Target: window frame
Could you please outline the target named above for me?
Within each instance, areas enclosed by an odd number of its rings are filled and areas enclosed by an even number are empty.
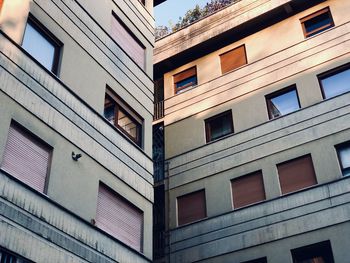
[[[248,62],[246,46],[247,45],[243,44],[242,45],[235,47],[219,55],[220,60],[220,64],[221,74],[223,75],[233,71],[240,68],[241,67],[248,64]],[[222,56],[226,55],[226,54],[234,51],[243,47],[244,51],[244,53],[245,63],[239,66],[224,72],[223,73],[222,62]]]
[[[265,96],[265,100],[268,113],[269,119],[270,120],[278,119],[279,118],[295,112],[301,109],[301,106],[298,91],[296,84],[292,84],[294,85],[291,85],[266,95]],[[271,101],[271,99],[278,97],[294,90],[295,90],[296,92],[296,96],[299,108],[299,109],[283,115],[275,117],[272,115],[271,104],[269,101]]]
[[[176,222],[178,227],[184,226],[185,225],[194,223],[204,219],[208,217],[207,210],[207,206],[206,193],[205,188],[201,188],[203,189],[196,190],[192,192],[184,194],[181,195],[176,197]],[[205,216],[194,220],[183,223],[180,224],[180,215],[179,210],[180,212],[179,205],[179,199],[190,196],[196,194],[200,194],[198,193],[203,193],[204,197],[204,211]]]
[[[329,7],[326,7],[306,16],[300,19],[300,22],[302,27],[303,33],[305,38],[308,38],[326,30],[330,28],[334,27],[334,19],[333,19],[331,11]],[[320,15],[326,14],[324,13],[328,13],[331,20],[331,23],[328,24],[309,32],[306,31],[305,22],[306,22]]]
[[[235,210],[240,209],[256,204],[266,201],[266,195],[265,184],[262,170],[256,170],[258,171],[254,171],[235,178],[230,179],[231,191],[232,209]],[[264,192],[264,198],[261,200],[256,201],[245,204],[244,205],[236,206],[235,205],[234,191],[233,186],[234,182],[236,182],[243,179],[243,180],[249,178],[247,177],[252,177],[254,176],[259,176],[259,180],[261,179],[263,194]]]
[[[340,169],[341,167],[342,177],[346,177],[350,175],[344,175],[345,170],[346,171],[350,174],[350,166],[346,168],[344,168],[341,158],[340,154],[340,150],[344,148],[349,148],[350,150],[350,141],[346,141],[348,142],[344,142],[337,145],[335,147],[337,155],[339,165]]]
[[[27,54],[29,54],[31,58],[43,67],[51,72],[57,76],[59,76],[59,71],[61,59],[63,43],[35,17],[30,13],[29,13],[23,35],[21,43],[21,47],[25,50]],[[48,69],[35,58],[30,52],[23,48],[23,43],[27,27],[28,23],[29,24],[44,38],[54,47],[55,51],[54,50],[54,55],[52,59],[52,68]]]
[[[278,177],[279,185],[281,192],[282,196],[283,196],[295,193],[309,188],[318,185],[317,175],[315,170],[314,163],[311,153],[309,153],[290,159],[287,160],[276,164],[276,166]],[[279,166],[294,162],[305,158],[310,158],[313,172],[314,178],[316,183],[311,185],[307,185],[307,186],[290,191],[283,191],[281,181],[281,177],[279,169]]]
[[[204,120],[205,126],[205,131],[206,143],[212,142],[225,137],[229,135],[234,133],[234,126],[233,121],[232,110],[230,109],[215,115]],[[231,132],[214,139],[212,139],[210,126],[210,122],[226,115],[227,115],[229,116]]]
[[[124,29],[132,38],[143,50],[143,54],[144,58],[143,65],[138,64],[136,60],[132,57],[132,55],[127,52],[123,47],[113,36],[113,35],[110,30],[110,37],[124,53],[140,68],[144,71],[146,70],[147,61],[147,57],[146,52],[147,52],[146,47],[141,41],[123,21],[119,17],[112,9],[112,19],[115,19]],[[139,1],[142,5],[142,0],[140,0]]]
[[[138,146],[142,148],[143,146],[143,135],[144,119],[131,107],[122,99],[110,88],[107,86],[105,94],[105,100],[106,100],[107,95],[114,104],[115,110],[114,123],[112,124],[106,117],[104,113],[103,112],[103,117],[110,123],[125,135],[129,139]],[[118,124],[118,114],[120,111],[120,109],[122,109],[121,111],[132,121],[136,124],[137,132],[136,130],[137,138],[135,138],[132,136],[123,128]],[[105,113],[106,106],[105,101],[104,103],[104,111]]]
[[[6,137],[5,148],[6,146],[9,134],[10,126],[14,127],[22,132],[26,137],[30,137],[30,138],[46,147],[50,150],[49,152],[47,168],[45,179],[44,188],[42,192],[34,188],[30,185],[24,182],[13,175],[5,171],[1,168],[3,161],[5,152],[3,152],[3,154],[1,158],[0,169],[2,171],[9,175],[15,180],[28,187],[34,191],[38,192],[42,194],[47,195],[50,178],[52,163],[54,147],[53,147],[37,135],[13,119],[8,127],[7,139]]]
[[[267,263],[267,257],[261,257],[263,258],[259,258],[252,260],[250,260],[242,262],[240,263]]]
[[[327,241],[323,241],[308,245],[292,249],[290,251],[293,263],[297,263],[306,261],[314,258],[308,258],[308,256],[314,257],[318,255],[315,254],[319,254],[322,258],[323,259],[328,260],[324,262],[333,263],[334,263],[334,257],[330,240],[325,240]],[[320,253],[315,253],[315,251],[319,252]],[[331,253],[329,254],[327,256],[327,253]]]
[[[323,83],[322,85],[322,80],[336,75],[350,69],[350,63],[346,63],[346,64],[331,69],[317,75],[317,77],[321,91],[323,99],[324,100],[330,99],[350,92],[350,88],[349,87],[349,91],[327,98],[325,93]]]
[[[181,94],[184,90],[192,88],[197,86],[198,85],[198,81],[197,66],[192,66],[194,67],[191,67],[175,74],[172,76],[174,89],[174,94],[177,95]],[[177,88],[176,84],[180,82],[190,78],[192,77],[195,76],[196,78],[196,84],[192,85],[185,85],[179,88]],[[182,74],[187,71],[193,70],[194,68],[195,74],[192,75],[186,78],[182,79],[179,81],[175,82],[175,77],[181,74]]]

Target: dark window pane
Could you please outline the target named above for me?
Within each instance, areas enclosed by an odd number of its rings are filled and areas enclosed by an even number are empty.
[[[195,76],[193,76],[186,79],[182,80],[177,83],[176,84],[176,93],[180,93],[180,92],[184,91],[184,89],[197,85],[197,77]]]
[[[57,46],[47,37],[34,26],[31,21],[28,21],[25,31],[22,46],[25,50],[46,68],[51,71],[53,71],[55,67],[54,62],[55,64],[55,57]]]
[[[349,176],[350,174],[350,144],[348,143],[339,147],[338,148],[338,152],[339,160],[341,167],[343,175],[344,176]]]
[[[132,109],[128,108],[126,104],[121,101],[116,95],[111,95],[105,94],[104,116],[107,120],[114,125],[137,144],[141,147],[141,142],[142,122],[141,118],[135,113],[133,113]]]
[[[329,9],[328,7],[307,16],[300,20],[302,25],[305,37],[309,37],[314,35],[334,26],[334,23]]]
[[[343,93],[350,91],[350,69],[347,69],[343,71],[328,77],[326,77],[320,80],[325,98],[330,98]]]
[[[223,113],[206,120],[205,122],[206,124],[206,132],[207,142],[218,139],[219,138],[229,134],[233,132],[233,128],[232,115],[231,111],[230,111]]]
[[[332,20],[328,12],[327,12],[313,18],[305,22],[305,28],[307,33],[312,32],[309,36],[313,35],[321,31],[316,31],[316,30],[319,29],[320,29],[324,30],[331,27],[332,25]]]
[[[294,89],[275,96],[267,97],[268,108],[270,117],[272,119],[295,111],[299,109],[300,109],[298,98],[297,94],[296,89]]]
[[[293,263],[334,263],[334,261],[331,246],[329,241],[325,241],[323,242],[322,242],[303,247],[295,249],[291,251],[293,259]]]

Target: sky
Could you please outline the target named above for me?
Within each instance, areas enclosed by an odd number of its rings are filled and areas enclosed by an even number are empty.
[[[210,2],[210,0],[168,0],[155,7],[154,11],[156,24],[158,26],[160,25],[169,26],[169,20],[170,20],[175,24],[180,16],[183,17],[187,10],[192,9],[198,4],[201,8],[202,7],[208,2]]]

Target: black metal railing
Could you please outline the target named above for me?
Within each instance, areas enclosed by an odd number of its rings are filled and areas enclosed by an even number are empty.
[[[152,119],[157,120],[158,120],[164,117],[164,101],[159,101],[161,102],[156,102],[154,105],[154,118]]]

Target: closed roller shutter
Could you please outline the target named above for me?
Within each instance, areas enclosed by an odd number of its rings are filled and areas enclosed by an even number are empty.
[[[49,168],[51,149],[50,147],[17,125],[12,123],[10,127],[7,142],[5,148],[1,169],[38,191],[44,192],[45,188],[45,183]]]
[[[138,251],[142,251],[143,216],[143,212],[115,193],[106,186],[102,184],[100,184],[99,188],[96,221],[96,225],[100,228],[124,243]]]
[[[223,74],[230,71],[247,64],[246,53],[245,46],[243,45],[241,46],[236,48],[221,55],[220,54],[221,66],[222,74]]]
[[[178,212],[178,225],[181,225],[195,221],[206,217],[206,211],[205,190],[195,192],[177,198]]]
[[[136,38],[126,27],[116,16],[115,13],[112,17],[112,28],[111,33],[113,38],[128,55],[142,68],[146,67],[145,66],[145,49],[139,42]]]
[[[265,193],[262,174],[261,171],[246,175],[231,181],[233,200],[234,208],[238,208],[264,200],[265,200]]]
[[[277,165],[280,183],[282,194],[284,194],[302,189],[303,188],[311,186],[317,184],[316,178],[312,161],[311,155],[307,155],[281,164]]]
[[[188,78],[196,75],[197,74],[196,71],[196,67],[191,67],[193,68],[188,69],[177,74],[173,76],[174,80],[175,85],[177,82],[178,84],[178,82]]]

